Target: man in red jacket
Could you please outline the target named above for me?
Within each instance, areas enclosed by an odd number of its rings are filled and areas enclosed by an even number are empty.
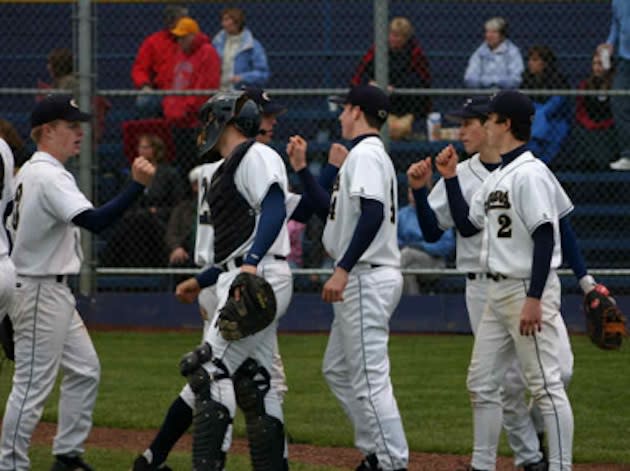
[[[173,79],[173,71],[175,63],[175,58],[179,50],[176,39],[171,32],[180,18],[187,15],[188,11],[185,7],[178,5],[167,5],[164,11],[164,29],[151,34],[142,42],[131,70],[131,76],[135,87],[144,91],[170,89]],[[142,94],[137,97],[136,106],[140,119],[158,117],[162,114],[161,96]]]
[[[198,23],[190,17],[181,17],[171,32],[177,39],[179,50],[175,56],[172,83],[168,88],[175,90],[197,90],[218,89],[220,84],[221,68],[221,59],[206,35],[200,31]],[[176,148],[178,165],[185,174],[196,165],[196,133],[199,123],[197,117],[199,108],[209,99],[209,95],[169,95],[164,98],[162,103],[164,116],[171,127]]]

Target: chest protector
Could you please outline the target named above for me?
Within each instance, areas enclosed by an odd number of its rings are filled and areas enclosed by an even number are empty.
[[[210,223],[214,229],[214,250],[216,263],[223,263],[227,257],[248,240],[254,231],[256,224],[256,213],[237,189],[234,179],[235,172],[249,149],[254,144],[255,140],[249,140],[234,149],[232,156],[219,167],[212,177],[210,187],[207,196],[207,200],[210,210]]]

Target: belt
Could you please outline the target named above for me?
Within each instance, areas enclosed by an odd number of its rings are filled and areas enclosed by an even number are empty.
[[[501,280],[507,279],[507,276],[503,275],[504,274],[492,273],[478,273],[470,272],[466,275],[469,280],[483,279],[485,277],[491,279],[496,282],[500,281]]]
[[[59,283],[66,283],[68,280],[68,275],[61,274],[55,275],[46,275],[40,276],[34,275],[36,276],[30,275],[23,275],[17,274],[18,277],[36,279],[36,280],[47,281],[51,281],[53,280]]]
[[[219,268],[224,272],[226,272],[242,266],[244,262],[244,256],[238,256],[233,259],[218,265]],[[286,261],[287,258],[285,256],[277,255],[269,255],[276,260]]]

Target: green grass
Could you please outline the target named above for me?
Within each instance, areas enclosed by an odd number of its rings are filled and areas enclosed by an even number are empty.
[[[467,336],[394,336],[389,344],[393,381],[410,448],[415,451],[470,454],[472,441],[472,416],[465,385],[465,377],[473,339]],[[158,428],[165,411],[184,383],[177,370],[180,356],[199,342],[199,333],[113,333],[96,332],[93,337],[102,365],[102,380],[94,416],[95,426],[134,428]],[[626,347],[619,352],[606,352],[596,349],[586,337],[576,336],[572,340],[575,357],[575,371],[570,390],[576,425],[574,452],[576,462],[603,462],[630,463],[630,380],[628,373],[630,362],[630,349]],[[288,377],[290,390],[285,400],[285,411],[288,430],[296,442],[320,445],[352,446],[352,432],[340,407],[329,391],[321,375],[321,361],[327,339],[324,335],[282,335],[279,340]],[[57,389],[47,404],[43,420],[55,422],[57,410]],[[6,370],[0,383],[0,399],[4,405],[9,387]],[[235,428],[237,435],[243,435],[243,421],[238,417]],[[111,453],[122,458],[128,466],[130,453]],[[95,460],[110,452],[94,450]],[[500,453],[510,454],[503,439]],[[182,458],[187,465],[189,459],[184,453]]]

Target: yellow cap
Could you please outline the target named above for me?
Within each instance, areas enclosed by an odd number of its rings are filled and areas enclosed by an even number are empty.
[[[178,37],[185,36],[192,33],[199,33],[200,29],[198,23],[193,19],[189,17],[181,17],[178,21],[175,27],[171,31],[172,34]]]

